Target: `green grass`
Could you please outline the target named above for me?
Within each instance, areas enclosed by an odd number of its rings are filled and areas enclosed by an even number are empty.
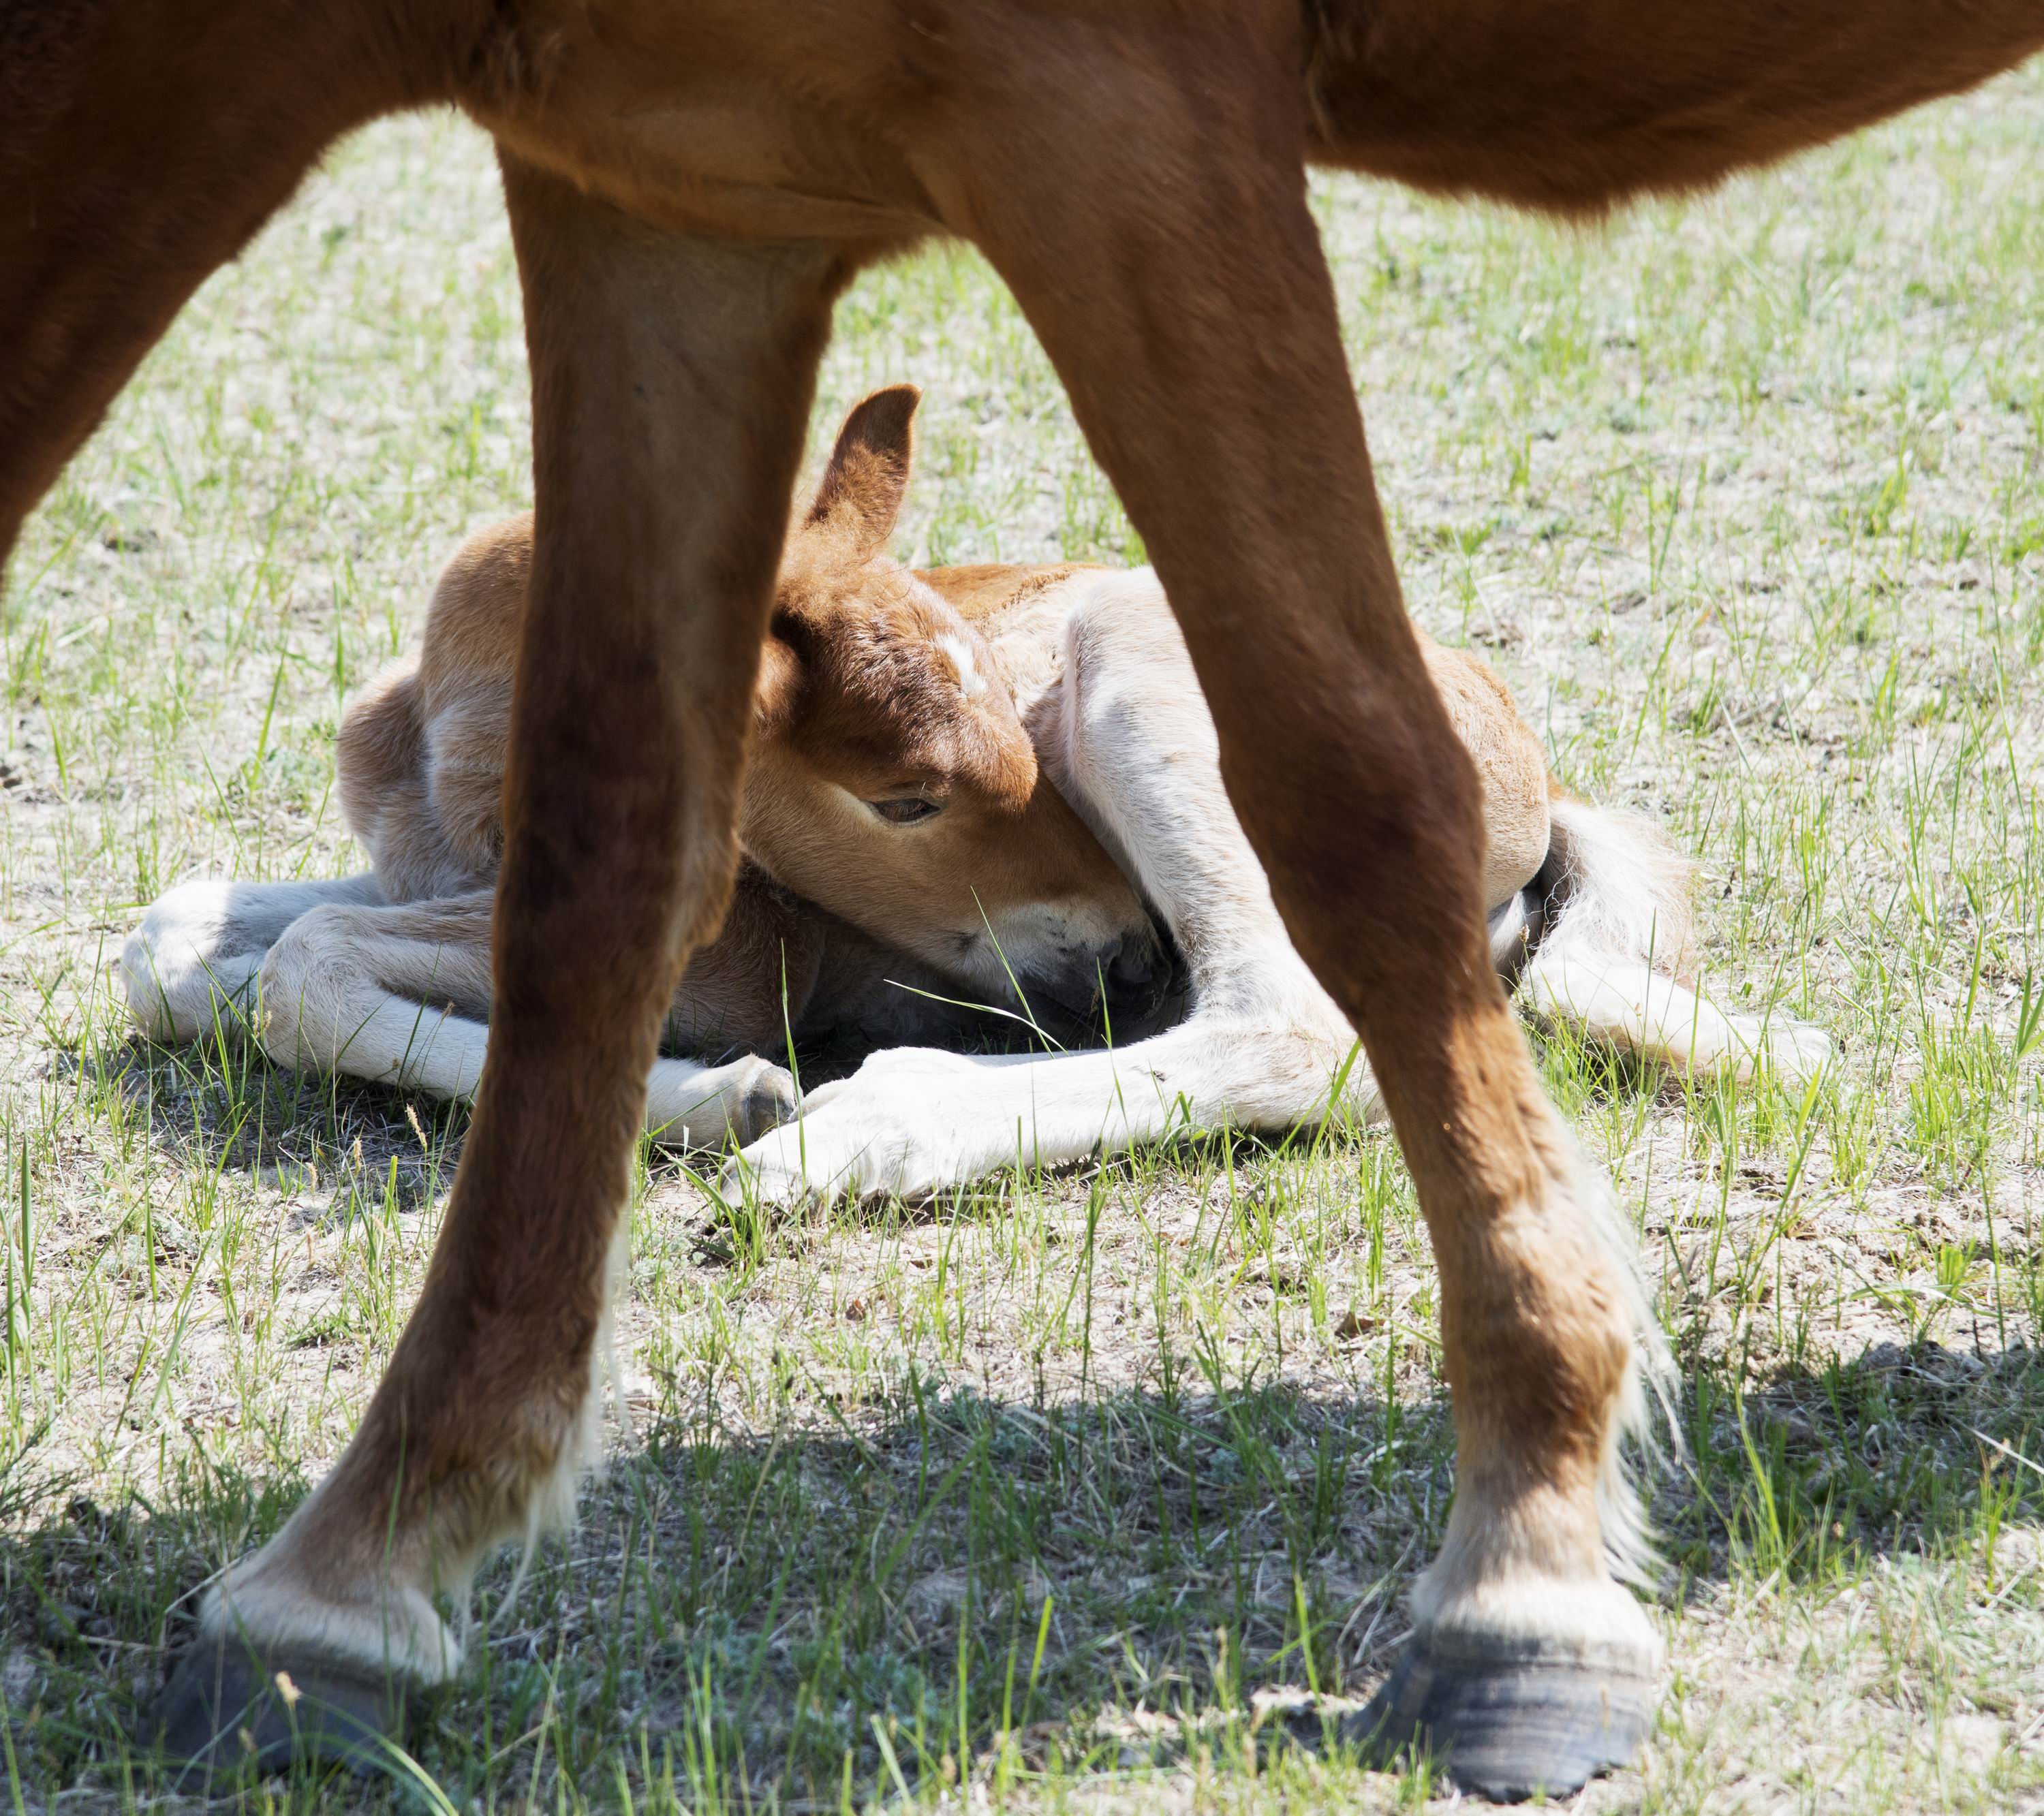
[[[2044,1806],[2044,1273],[2037,1235],[2044,1179],[2044,72],[2034,69],[1761,181],[1582,233],[1334,180],[1314,188],[1415,613],[1498,662],[1572,785],[1658,812],[1699,858],[1706,984],[1731,1002],[1809,1016],[1844,1042],[1842,1066],[1809,1095],[1683,1084],[1558,1039],[1542,1049],[1547,1080],[1632,1212],[1682,1365],[1688,1456],[1660,1484],[1672,1668],[1662,1726],[1642,1766],[1592,1789],[1588,1809],[1905,1810]],[[513,1607],[507,1561],[481,1584],[474,1671],[425,1710],[409,1744],[454,1806],[493,1810],[1347,1810],[1424,1803],[1426,1776],[1366,1772],[1288,1709],[1367,1695],[1403,1633],[1398,1595],[1439,1534],[1451,1484],[1433,1283],[1408,1180],[1381,1138],[1302,1145],[1210,1144],[1061,1177],[1017,1175],[939,1202],[770,1223],[713,1204],[668,1160],[640,1171],[625,1390],[636,1429]],[[393,122],[352,141],[240,263],[206,287],[29,530],[0,612],[0,1808],[139,1808],[161,1784],[127,1738],[207,1572],[271,1530],[344,1441],[417,1290],[465,1123],[446,1106],[279,1073],[231,1047],[163,1051],[129,1040],[108,967],[143,903],[186,873],[322,874],[354,867],[332,794],[332,733],[348,693],[416,635],[435,570],[463,531],[527,503],[528,408],[511,257],[486,146],[457,121]],[[943,248],[865,278],[843,305],[817,424],[882,381],[924,386],[923,459],[900,552],[928,560],[1141,555],[1014,305],[976,258]],[[307,1778],[244,1787],[252,1810],[404,1800]]]

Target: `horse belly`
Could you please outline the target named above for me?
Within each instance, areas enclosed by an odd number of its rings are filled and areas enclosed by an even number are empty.
[[[561,9],[548,26],[528,34],[544,40],[544,78],[515,89],[483,88],[466,98],[468,111],[514,154],[577,182],[640,219],[675,231],[755,240],[820,240],[853,245],[887,245],[916,238],[935,225],[932,205],[878,121],[872,99],[885,84],[877,19],[892,10],[878,3],[812,11],[806,22],[778,7],[598,0]]]
[[[1918,103],[1970,87],[2044,47],[2044,9],[2034,0],[1324,0],[1310,67],[1318,157],[1438,191],[1479,193],[1551,212],[1593,213],[1639,191],[1694,189],[1844,133]]]

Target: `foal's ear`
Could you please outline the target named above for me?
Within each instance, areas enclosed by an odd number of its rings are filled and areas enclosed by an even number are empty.
[[[879,551],[891,534],[907,488],[913,459],[912,420],[921,394],[914,385],[901,384],[873,392],[854,408],[841,428],[832,456],[804,523],[806,527],[844,534],[863,555]]]

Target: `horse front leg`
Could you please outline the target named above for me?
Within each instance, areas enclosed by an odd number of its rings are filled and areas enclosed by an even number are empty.
[[[1462,1783],[1493,1795],[1564,1791],[1633,1752],[1651,1718],[1660,1646],[1642,1609],[1613,1576],[1639,1549],[1638,1515],[1616,1460],[1624,1422],[1636,1407],[1645,1303],[1622,1244],[1609,1235],[1603,1188],[1546,1100],[1491,963],[1479,877],[1485,837],[1476,777],[1430,681],[1404,609],[1301,171],[1306,137],[1294,43],[1280,19],[1241,9],[1142,36],[1072,14],[1043,29],[980,106],[947,119],[924,166],[951,225],[977,241],[1008,279],[1067,385],[1079,421],[1147,541],[1213,714],[1225,785],[1298,952],[1361,1033],[1418,1188],[1442,1280],[1441,1337],[1458,1436],[1457,1493],[1440,1553],[1414,1590],[1412,1645],[1370,1714],[1383,1745],[1431,1742]]]
[[[533,377],[536,509],[533,577],[522,635],[505,788],[506,842],[491,933],[494,1011],[478,1105],[424,1291],[360,1428],[331,1473],[267,1545],[230,1568],[205,1607],[202,1637],[166,1693],[166,1748],[182,1757],[240,1756],[232,1735],[245,1726],[263,1764],[309,1748],[361,1756],[412,1682],[446,1677],[459,1653],[434,1599],[460,1594],[491,1547],[567,1521],[596,1426],[590,1388],[630,1165],[663,1018],[689,951],[717,931],[736,869],[733,814],[760,643],[840,260],[823,247],[749,248],[663,236],[509,158],[504,172],[524,290]],[[282,1671],[300,1693],[294,1707],[270,1688]]]

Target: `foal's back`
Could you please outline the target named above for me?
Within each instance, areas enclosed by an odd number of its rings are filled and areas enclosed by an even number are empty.
[[[491,884],[502,852],[501,795],[518,628],[529,578],[533,519],[525,513],[469,537],[451,560],[434,589],[420,655],[386,670],[344,714],[336,760],[344,816],[394,901],[451,895]]]

